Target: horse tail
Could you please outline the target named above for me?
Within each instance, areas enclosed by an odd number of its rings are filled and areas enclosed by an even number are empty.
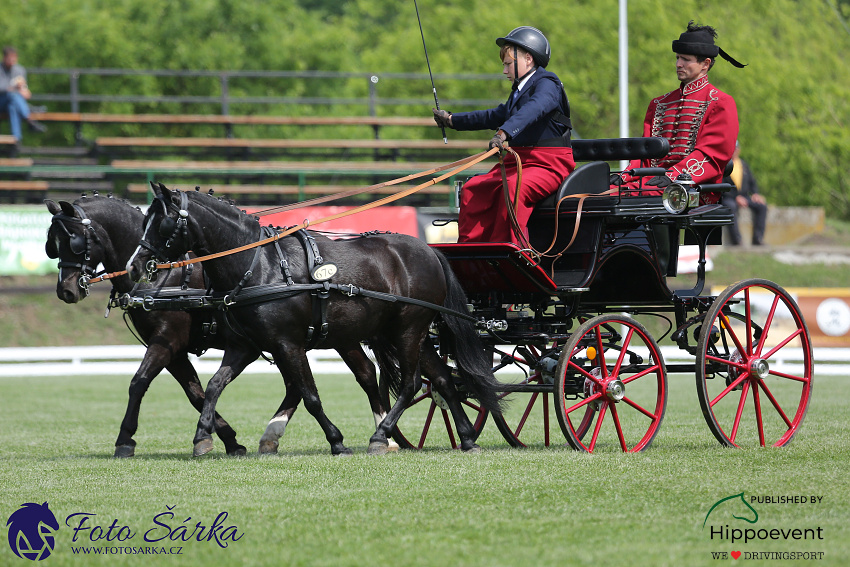
[[[446,314],[441,317],[445,324],[440,334],[441,344],[445,341],[447,349],[440,349],[453,354],[457,365],[458,374],[462,383],[473,398],[477,399],[488,411],[501,415],[504,403],[499,394],[501,388],[492,371],[492,360],[485,349],[474,324],[468,320]],[[443,306],[454,311],[467,313],[467,297],[460,283],[443,254],[432,249],[441,263],[447,287],[447,295]]]
[[[402,378],[401,374],[397,347],[385,338],[381,336],[376,336],[369,339],[368,344],[374,355],[380,371],[380,380],[386,382],[392,395],[397,398],[400,392],[402,385]]]

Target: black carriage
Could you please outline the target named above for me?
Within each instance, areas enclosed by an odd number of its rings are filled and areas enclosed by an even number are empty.
[[[432,245],[449,259],[468,296],[470,313],[480,320],[481,336],[493,356],[495,370],[513,409],[493,419],[503,436],[513,446],[552,443],[555,420],[572,448],[590,452],[602,447],[639,452],[650,445],[663,419],[668,395],[668,374],[694,374],[700,406],[713,435],[725,446],[786,445],[798,430],[810,400],[813,375],[812,342],[795,299],[776,283],[758,279],[739,281],[715,296],[704,294],[706,247],[721,243],[722,227],[732,222],[731,212],[721,205],[699,205],[698,193],[722,191],[727,187],[675,184],[663,196],[610,196],[608,161],[660,156],[667,152],[667,140],[657,138],[574,141],[576,161],[586,161],[565,180],[557,193],[537,205],[528,226],[531,245],[543,256],[507,243],[464,243]],[[414,404],[426,409],[414,431],[405,431],[407,443],[421,448],[425,443],[440,411],[455,445],[445,405],[426,381]],[[695,285],[687,289],[672,289],[667,282],[677,276],[680,245],[697,245],[699,254]],[[667,322],[661,334],[669,337],[686,361],[667,362],[656,338],[638,318]],[[481,429],[488,413],[468,399],[466,405],[471,421]],[[660,174],[648,167],[635,173],[648,176]],[[595,195],[580,201],[571,195]]]

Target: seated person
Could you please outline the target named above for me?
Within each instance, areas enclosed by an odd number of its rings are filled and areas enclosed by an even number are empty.
[[[544,69],[550,60],[550,45],[545,36],[535,28],[522,26],[497,39],[504,75],[514,84],[507,102],[493,109],[455,113],[434,109],[435,120],[439,125],[461,130],[496,129],[489,147],[501,147],[507,141],[520,158],[522,167],[522,185],[514,205],[517,221],[525,234],[514,234],[503,194],[502,168],[497,164],[486,174],[473,177],[465,184],[461,197],[458,226],[460,242],[514,242],[523,247],[527,246],[526,226],[534,204],[556,191],[563,180],[575,167],[570,141],[569,103],[558,76]],[[508,185],[512,201],[517,178],[517,167],[513,156],[505,155],[504,159]]]
[[[713,43],[718,33],[711,26],[697,26],[691,20],[685,33],[672,42],[672,49],[676,56],[676,73],[680,84],[679,88],[651,101],[644,119],[643,136],[664,137],[670,141],[670,150],[665,158],[631,161],[626,169],[642,167],[662,167],[667,170],[665,175],[654,177],[645,182],[640,195],[661,195],[666,187],[682,173],[690,174],[695,183],[720,183],[726,166],[732,157],[739,129],[737,111],[734,99],[708,82],[707,74],[714,64],[718,54],[736,67],[744,67]],[[611,183],[633,189],[639,186],[639,179],[627,174],[614,174]],[[716,203],[720,201],[720,193],[702,194],[702,203]]]
[[[730,183],[737,188],[723,194],[722,203],[734,212],[734,223],[728,227],[729,231],[730,244],[737,246],[741,244],[742,240],[738,225],[738,213],[740,208],[749,208],[752,220],[752,245],[759,246],[764,244],[764,233],[766,228],[767,206],[764,197],[760,194],[757,183],[748,165],[740,156],[740,146],[736,143],[733,159],[734,167],[730,175],[724,178],[724,182]]]

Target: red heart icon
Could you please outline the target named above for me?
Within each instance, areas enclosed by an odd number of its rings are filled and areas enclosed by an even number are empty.
[[[731,553],[732,557],[736,560],[741,556],[741,552],[739,551],[732,551]]]

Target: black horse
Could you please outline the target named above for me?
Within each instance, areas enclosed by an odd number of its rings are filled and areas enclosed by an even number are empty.
[[[241,330],[243,341],[231,341],[225,350],[222,366],[210,380],[195,439],[194,455],[202,455],[212,449],[213,414],[220,392],[253,360],[248,343],[272,355],[288,389],[282,407],[295,407],[301,399],[323,429],[334,455],[352,453],[343,443],[343,435],[325,415],[306,356],[320,332],[321,348],[353,349],[366,340],[377,357],[382,376],[398,399],[370,439],[369,454],[385,453],[390,434],[421,383],[419,367],[449,404],[464,451],[477,451],[474,428],[463,412],[451,373],[428,340],[429,328],[438,315],[434,309],[413,300],[464,311],[467,299],[444,257],[414,237],[394,234],[370,234],[351,239],[304,238],[288,237],[263,246],[206,260],[204,266],[216,290],[229,290],[226,312],[232,326]],[[257,242],[264,233],[257,220],[229,203],[198,192],[172,191],[160,184],[153,184],[157,198],[145,214],[144,239],[126,267],[135,281],[146,279],[152,259],[174,261],[191,249],[199,255],[214,254]],[[441,315],[443,343],[455,354],[462,386],[489,411],[500,412],[500,400],[489,360],[472,323],[459,317]],[[321,289],[302,293],[297,291],[324,279]],[[255,299],[241,303],[239,295]],[[264,290],[279,295],[263,297]],[[311,250],[316,266],[310,266]]]
[[[60,258],[57,297],[70,304],[77,303],[88,295],[88,281],[100,263],[109,272],[122,271],[142,236],[142,223],[144,216],[139,209],[120,199],[95,197],[78,199],[74,203],[45,201],[48,209],[54,216],[48,232],[46,251],[50,258]],[[138,427],[138,418],[142,399],[154,378],[166,369],[176,378],[193,406],[200,412],[203,408],[204,390],[188,354],[199,354],[209,349],[225,349],[229,330],[218,310],[146,310],[139,307],[129,307],[127,314],[147,349],[142,362],[130,384],[128,405],[116,442],[115,457],[130,457],[134,455],[136,442],[132,439]],[[340,353],[353,372],[369,398],[377,424],[386,414],[388,395],[379,393],[375,368],[359,347],[356,351]],[[260,453],[274,453],[294,408],[280,408],[292,410],[287,413],[280,411],[270,421],[260,441]],[[200,265],[191,271],[174,271],[157,282],[156,288],[183,286],[193,289],[206,289]],[[245,455],[246,449],[236,441],[236,433],[226,421],[216,413],[216,432],[222,440],[229,455]],[[112,278],[113,298],[132,292],[135,286],[127,275]],[[152,284],[137,284],[139,292],[151,293]],[[256,359],[260,353],[255,350],[245,354]]]

